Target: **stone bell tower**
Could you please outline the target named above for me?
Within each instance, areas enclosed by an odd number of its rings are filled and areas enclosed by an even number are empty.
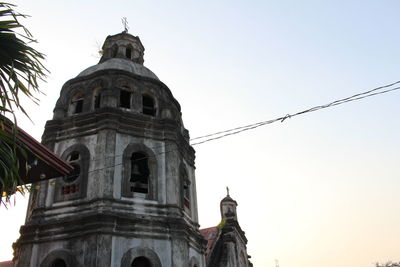
[[[86,266],[93,267],[142,267],[146,266],[157,267],[205,267],[204,249],[206,245],[199,232],[194,164],[194,151],[189,142],[189,135],[182,122],[180,106],[167,86],[158,79],[156,75],[143,65],[144,48],[139,38],[124,32],[106,38],[103,47],[103,55],[98,64],[88,68],[64,84],[54,110],[53,119],[47,122],[41,142],[75,167],[74,171],[67,176],[41,182],[33,186],[25,225],[21,227],[21,236],[14,245],[15,253],[14,266],[67,267]]]

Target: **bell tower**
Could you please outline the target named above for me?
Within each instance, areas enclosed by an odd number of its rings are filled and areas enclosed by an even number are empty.
[[[82,266],[105,267],[113,266],[132,267],[144,266],[159,267],[200,267],[205,266],[204,241],[199,232],[194,161],[196,153],[189,143],[189,135],[182,122],[180,106],[168,87],[158,79],[156,75],[143,65],[144,47],[138,37],[123,32],[106,38],[103,47],[103,54],[99,63],[84,70],[76,77],[66,82],[62,88],[54,110],[53,119],[47,122],[41,142],[75,167],[74,171],[68,175],[33,185],[25,225],[21,227],[21,236],[14,245],[15,253],[15,266],[68,267]]]

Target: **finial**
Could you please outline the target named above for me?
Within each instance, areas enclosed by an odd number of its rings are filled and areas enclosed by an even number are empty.
[[[229,193],[229,187],[226,187],[227,193],[228,198],[230,196]]]
[[[127,33],[129,28],[128,26],[128,22],[126,17],[124,17],[121,19],[124,27],[124,31],[122,32]]]

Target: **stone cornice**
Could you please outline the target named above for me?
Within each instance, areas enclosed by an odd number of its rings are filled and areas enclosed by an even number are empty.
[[[83,113],[58,120],[51,120],[46,123],[45,130],[42,139],[42,143],[48,144],[74,138],[92,135],[97,133],[101,130],[113,130],[119,133],[144,138],[161,141],[170,141],[176,143],[180,152],[184,154],[190,163],[194,165],[194,158],[195,151],[185,139],[181,132],[181,126],[177,121],[168,119],[160,119],[140,114],[129,112],[116,108],[101,108],[95,111]]]
[[[168,240],[172,238],[188,238],[193,239],[193,244],[203,244],[203,239],[198,231],[195,230],[186,223],[183,218],[177,217],[166,217],[148,216],[107,212],[99,213],[93,212],[77,218],[76,216],[43,221],[37,221],[21,227],[21,236],[16,245],[47,242],[58,240],[67,240],[77,238],[88,235],[96,235],[101,234],[125,237],[128,238],[142,238],[161,239]],[[200,252],[203,248],[203,246],[197,248]]]
[[[65,91],[72,87],[78,83],[89,82],[98,78],[105,77],[108,79],[112,78],[113,76],[122,75],[140,80],[150,82],[155,84],[159,86],[164,89],[171,99],[176,106],[179,111],[181,111],[181,107],[178,101],[174,97],[170,89],[164,83],[159,80],[153,79],[148,77],[137,75],[127,71],[111,69],[105,70],[99,70],[92,74],[86,76],[80,77],[76,77],[69,80],[64,84],[61,90],[60,95],[64,95]]]

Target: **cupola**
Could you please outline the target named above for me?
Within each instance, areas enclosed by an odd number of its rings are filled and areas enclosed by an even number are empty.
[[[102,56],[99,63],[101,63],[109,59],[116,58],[121,58],[129,60],[139,64],[144,64],[144,47],[140,41],[139,37],[123,32],[118,34],[114,35],[108,36],[105,41],[102,48],[103,55]]]
[[[237,221],[237,211],[236,213],[237,202],[230,197],[229,193],[229,189],[227,187],[227,196],[223,199],[221,201],[220,206],[221,216],[222,220],[233,220]]]

